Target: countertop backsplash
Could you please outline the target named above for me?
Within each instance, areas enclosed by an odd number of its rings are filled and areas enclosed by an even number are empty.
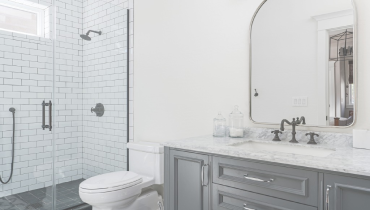
[[[320,145],[324,145],[337,147],[353,147],[353,134],[343,133],[320,132],[314,132],[320,136],[319,137],[315,137],[315,141]],[[244,138],[251,139],[265,140],[270,141],[274,138],[274,134],[272,133],[273,129],[261,128],[244,128]],[[310,137],[305,134],[313,131],[296,130],[296,139],[301,143],[307,143]],[[281,133],[283,134],[279,134],[281,141],[290,141],[292,137],[292,130],[287,129]]]

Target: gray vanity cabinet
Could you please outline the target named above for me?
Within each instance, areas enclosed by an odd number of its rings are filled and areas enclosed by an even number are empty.
[[[325,210],[370,210],[370,180],[366,180],[329,174],[325,174],[324,176],[325,200]]]
[[[203,155],[178,151],[174,150],[170,150],[169,159],[169,180],[165,184],[169,185],[167,189],[169,189],[169,205],[171,210],[209,210],[209,205],[210,186],[209,179],[209,158],[207,155]]]
[[[165,174],[164,197],[165,209],[170,210],[370,210],[370,179],[361,179],[349,176],[343,176],[343,173],[326,173],[321,170],[309,169],[304,169],[296,167],[250,161],[236,158],[206,154],[201,154],[191,151],[182,151],[165,147]]]

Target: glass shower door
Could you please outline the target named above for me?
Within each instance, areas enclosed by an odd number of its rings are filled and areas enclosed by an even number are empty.
[[[68,5],[69,11],[63,9],[57,15],[56,35],[55,80],[55,113],[54,118],[55,124],[54,128],[55,136],[55,176],[56,190],[55,199],[56,209],[68,209],[74,206],[90,209],[81,199],[78,192],[80,183],[90,177],[110,172],[126,170],[127,162],[126,148],[127,136],[127,44],[128,19],[127,14],[127,1],[84,1],[81,5],[76,4]],[[61,3],[57,0],[57,6]]]
[[[0,175],[2,182],[0,186],[0,209],[52,209],[53,203],[53,136],[49,126],[49,105],[43,113],[43,102],[48,103],[53,99],[53,41],[52,37],[53,9],[51,2],[35,3],[35,1],[27,1],[3,0],[0,4],[0,12],[1,16],[0,23]],[[45,118],[45,126],[42,125]]]
[[[0,67],[0,178],[0,209],[15,210],[60,210],[69,209],[74,206],[87,207],[80,198],[78,192],[79,184],[85,179],[104,173],[126,170],[127,162],[127,116],[128,22],[127,1],[89,1],[33,0],[0,0]],[[104,106],[104,111],[97,104]]]

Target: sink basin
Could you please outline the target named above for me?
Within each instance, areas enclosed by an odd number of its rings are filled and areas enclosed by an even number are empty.
[[[263,151],[279,152],[284,153],[301,155],[305,155],[319,157],[324,157],[328,156],[333,153],[336,149],[307,147],[298,145],[276,144],[256,142],[250,141],[251,142],[240,143],[232,145],[230,146],[237,147],[247,150],[256,151],[256,150]]]

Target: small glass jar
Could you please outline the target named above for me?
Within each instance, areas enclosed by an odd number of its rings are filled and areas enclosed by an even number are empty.
[[[225,137],[226,133],[226,120],[221,114],[221,112],[219,112],[217,117],[213,119],[213,136],[218,137]]]
[[[229,116],[229,137],[236,138],[243,138],[244,136],[244,115],[238,110],[238,106],[235,106],[233,111]]]

